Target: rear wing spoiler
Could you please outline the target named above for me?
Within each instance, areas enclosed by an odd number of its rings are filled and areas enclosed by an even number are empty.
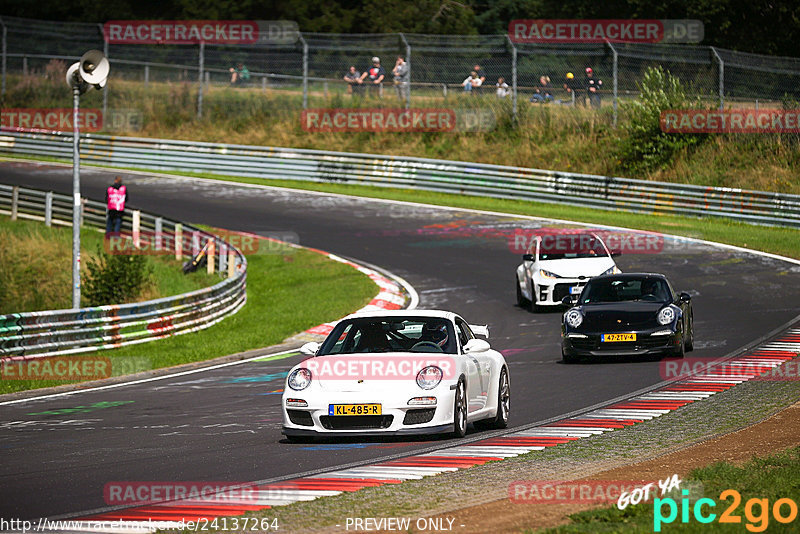
[[[470,324],[469,327],[474,334],[487,338],[489,338],[489,329],[488,325],[474,325]]]

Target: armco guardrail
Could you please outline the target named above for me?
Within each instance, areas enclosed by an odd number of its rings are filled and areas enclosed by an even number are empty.
[[[170,244],[180,243],[168,252],[174,254],[179,247],[182,255],[196,254],[209,240],[214,240],[219,272],[228,274],[227,278],[213,286],[189,293],[145,302],[84,308],[79,310],[60,310],[0,315],[0,359],[21,359],[78,353],[144,342],[206,328],[236,312],[246,303],[246,260],[242,253],[219,238],[192,226],[140,211],[140,235],[156,236],[169,237]],[[0,211],[13,217],[44,220],[48,223],[72,224],[72,196],[0,184]],[[105,206],[99,202],[84,199],[82,220],[85,225],[105,228]],[[122,231],[133,230],[128,216]]]
[[[270,179],[289,179],[322,182],[333,182],[416,189],[510,199],[551,202],[636,212],[725,217],[760,224],[800,227],[800,195],[678,184],[495,165],[405,157],[332,152],[298,149],[87,135],[82,141],[82,159],[85,163],[142,169],[225,174]],[[4,132],[0,136],[0,153],[72,158],[71,134],[44,134]]]

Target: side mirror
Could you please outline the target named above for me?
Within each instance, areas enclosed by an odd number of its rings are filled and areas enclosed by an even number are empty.
[[[563,306],[567,307],[571,307],[573,304],[572,297],[568,295],[562,298],[561,303]]]
[[[523,254],[522,259],[524,260],[522,261],[527,261],[531,262],[535,261],[534,256],[531,254]]]
[[[300,350],[301,354],[314,356],[316,353],[320,347],[320,343],[316,342],[309,342],[301,346]]]
[[[474,338],[469,340],[464,347],[464,353],[476,353],[485,352],[490,350],[490,345],[487,341],[480,339]]]
[[[681,302],[685,302],[687,303],[691,301],[691,295],[685,292],[681,292],[679,295],[679,299]]]

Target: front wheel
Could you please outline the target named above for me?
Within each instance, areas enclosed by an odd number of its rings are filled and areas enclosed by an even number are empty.
[[[508,373],[504,366],[501,371],[498,383],[498,388],[497,411],[495,418],[490,423],[491,427],[499,429],[507,428],[510,409],[510,387]]]
[[[569,364],[576,363],[578,360],[577,356],[566,354],[562,348],[562,362],[566,364]]]
[[[685,343],[685,351],[688,352],[694,350],[693,343],[694,334],[693,329],[693,315],[690,315],[687,328],[688,334],[688,338]]]
[[[460,439],[466,435],[467,425],[467,414],[466,391],[464,380],[458,382],[455,395],[454,406],[453,436]]]

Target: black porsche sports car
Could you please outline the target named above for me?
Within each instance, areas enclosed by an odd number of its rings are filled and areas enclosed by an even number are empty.
[[[571,307],[564,315],[562,321],[562,358],[565,363],[571,363],[583,357],[594,358],[610,355],[633,356],[668,355],[680,357],[693,348],[693,316],[691,298],[688,293],[676,294],[666,277],[660,274],[644,273],[627,273],[601,276],[590,279],[573,307],[567,296],[562,303]]]

